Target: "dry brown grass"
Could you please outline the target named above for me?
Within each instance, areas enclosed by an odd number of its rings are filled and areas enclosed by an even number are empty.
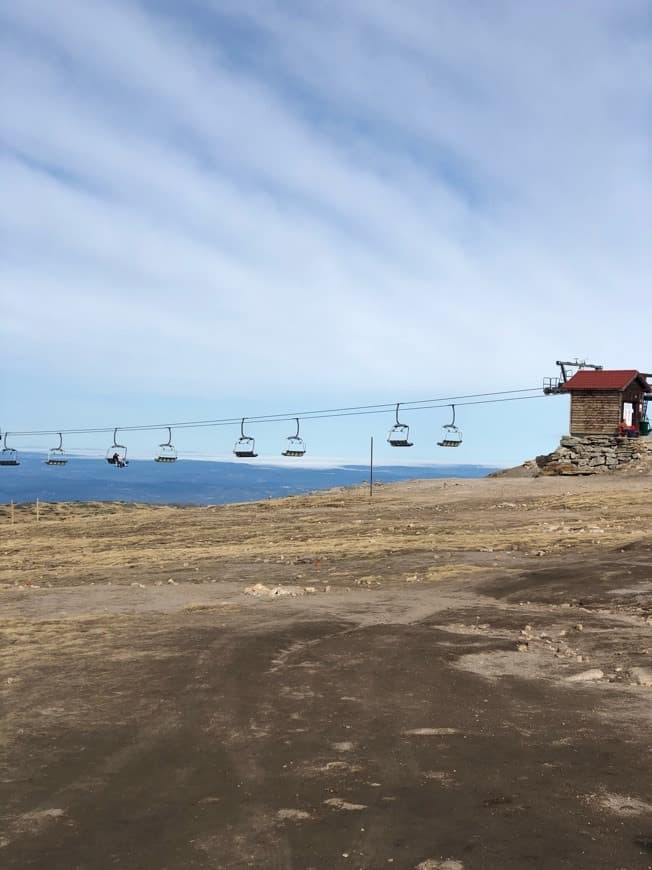
[[[602,479],[586,480],[514,480],[424,481],[382,486],[370,500],[366,490],[358,488],[251,504],[193,508],[105,504],[42,505],[40,522],[36,522],[33,505],[18,506],[11,526],[8,507],[0,508],[0,584],[63,585],[108,582],[121,583],[165,581],[170,574],[199,582],[228,576],[255,563],[279,565],[328,564],[332,570],[365,560],[431,554],[434,559],[456,553],[458,570],[468,553],[553,552],[623,546],[644,536],[652,525],[648,480]]]

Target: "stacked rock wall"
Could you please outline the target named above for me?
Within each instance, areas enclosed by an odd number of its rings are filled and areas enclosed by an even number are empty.
[[[543,474],[556,475],[593,474],[616,470],[625,467],[630,463],[637,461],[650,452],[649,439],[627,438],[599,435],[588,435],[580,437],[567,436],[562,438],[559,447],[553,453],[535,458],[537,465]]]

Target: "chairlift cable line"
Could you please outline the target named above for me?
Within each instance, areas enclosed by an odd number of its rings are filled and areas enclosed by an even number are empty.
[[[535,387],[429,399],[406,401],[397,403],[410,410],[425,410],[446,407],[453,401],[459,406],[496,403],[531,398],[544,398],[539,387]],[[380,404],[352,406],[311,411],[295,412],[253,416],[247,416],[246,420],[251,423],[280,422],[299,419],[305,420],[383,414],[396,407],[396,402]],[[209,420],[185,421],[173,423],[146,424],[116,427],[121,432],[150,431],[161,429],[176,429],[214,427],[237,425],[241,423],[241,417]],[[115,432],[116,426],[67,429],[60,428],[48,430],[7,430],[2,434],[16,437],[27,437],[51,435],[63,435],[102,434]],[[535,393],[535,395],[516,395],[514,394]]]
[[[463,407],[477,405],[491,405],[503,402],[519,402],[528,399],[545,399],[546,395],[542,394],[531,396],[511,396],[505,399],[484,399],[467,402],[458,402],[457,405]],[[387,411],[351,411],[343,413],[325,414],[309,419],[322,420],[335,417],[342,417],[365,416],[375,414],[383,414]],[[410,409],[414,411],[433,410],[451,407],[450,402],[438,405],[423,405]],[[149,427],[134,428],[130,430],[126,427],[118,426],[119,431],[149,431]],[[79,433],[84,434],[97,432],[112,432],[113,429],[88,430],[83,428]],[[256,422],[256,418],[246,417],[247,422]],[[25,444],[25,449],[39,446],[31,444]],[[224,426],[229,424],[225,423],[211,424],[215,426]],[[161,426],[152,426],[151,429],[168,428]],[[14,432],[6,432],[7,435],[16,435],[21,434]],[[258,456],[252,449],[249,456]],[[240,426],[241,419],[234,421]],[[282,417],[281,421],[291,418]],[[254,439],[247,437],[252,443]],[[268,419],[262,422],[270,422]],[[271,422],[279,422],[277,419]]]
[[[245,419],[251,423],[283,422],[295,419],[314,420],[342,417],[384,414],[391,408],[395,407],[395,403],[379,406],[360,406],[349,409],[335,409],[329,411],[292,414],[257,416],[249,416]],[[122,432],[145,431],[173,428],[203,428],[240,425],[241,417],[211,420],[165,424],[151,424],[117,427]],[[98,428],[21,431],[6,430],[3,434],[15,437],[23,437],[59,434],[70,435],[112,433],[116,427],[99,427]],[[467,406],[497,403],[527,399],[546,398],[537,387],[537,395],[511,396],[507,398],[485,399],[464,402],[456,401],[457,406]],[[450,402],[442,400],[422,400],[422,402],[408,403],[399,403],[403,405],[411,405],[410,410],[426,410],[450,407]],[[477,396],[504,395],[500,393],[489,393]],[[507,392],[529,392],[520,390]]]

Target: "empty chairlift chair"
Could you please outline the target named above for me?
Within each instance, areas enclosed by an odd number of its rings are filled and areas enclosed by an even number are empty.
[[[410,447],[414,445],[409,439],[409,427],[405,424],[400,423],[398,415],[400,403],[397,403],[396,407],[395,418],[396,421],[388,433],[387,442],[394,447]]]
[[[113,444],[108,449],[106,453],[106,462],[118,468],[123,468],[128,465],[127,456],[127,446],[118,444],[116,438],[118,429],[114,429]]]
[[[174,463],[177,459],[177,452],[171,441],[171,430],[168,426],[168,441],[160,444],[155,460],[156,462],[165,463]]]
[[[296,421],[296,434],[287,437],[286,442],[286,448],[282,451],[282,455],[286,457],[302,457],[306,452],[306,446],[304,441],[299,435],[299,419],[295,417]]]
[[[0,452],[0,466],[17,466],[20,464],[18,458],[16,450],[7,446],[7,434],[5,431],[3,443],[3,448]]]
[[[59,446],[52,448],[48,451],[48,456],[46,462],[47,466],[66,466],[68,459],[62,447],[62,434],[58,432],[59,436]]]
[[[462,442],[462,433],[455,424],[455,405],[450,405],[453,413],[452,422],[443,426],[440,440],[437,442],[439,447],[459,447]]]
[[[255,439],[244,434],[244,426],[245,418],[243,418],[241,422],[241,432],[240,437],[236,442],[233,449],[234,455],[239,458],[254,458],[258,455],[255,451]]]

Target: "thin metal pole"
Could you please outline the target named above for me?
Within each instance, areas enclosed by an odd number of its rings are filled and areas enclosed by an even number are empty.
[[[370,473],[369,492],[369,496],[372,497],[373,493],[373,477],[374,455],[374,439],[371,435],[370,442]]]

